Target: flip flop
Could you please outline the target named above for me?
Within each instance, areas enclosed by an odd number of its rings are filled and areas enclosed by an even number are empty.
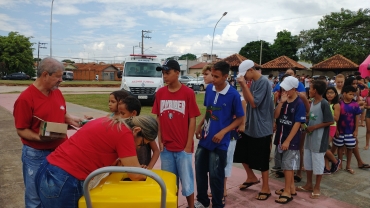
[[[275,177],[278,178],[284,178],[285,177],[284,172],[280,171],[276,171],[278,172],[275,172]]]
[[[276,198],[275,202],[281,204],[286,204],[293,200],[293,197],[283,196],[281,195],[280,194],[279,199],[286,199],[286,201],[280,201],[277,199]]]
[[[366,169],[370,168],[370,165],[368,164],[364,164],[361,166],[357,168],[363,169]]]
[[[302,179],[303,178],[297,175],[294,175],[294,182],[299,183],[297,182],[301,182]]]
[[[303,186],[298,186],[297,188],[296,186],[296,191],[305,192],[311,192],[314,190],[309,190],[302,187]]]
[[[279,190],[274,191],[276,192],[275,193],[276,195],[280,195],[284,192],[284,188],[283,188]],[[291,192],[291,196],[297,196],[297,193],[292,194]]]
[[[314,194],[312,191],[310,198],[313,199],[319,199],[321,194]]]
[[[259,192],[257,198],[255,199],[263,201],[268,199],[271,195],[271,193],[265,193]],[[262,196],[267,196],[264,198],[259,198]]]
[[[355,173],[354,170],[349,168],[350,169],[345,169],[345,171],[351,174],[354,174]]]
[[[240,190],[244,190],[253,185],[260,183],[260,180],[259,180],[255,182],[245,182],[241,185],[239,187]]]

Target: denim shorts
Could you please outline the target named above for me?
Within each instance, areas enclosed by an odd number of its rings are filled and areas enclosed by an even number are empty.
[[[83,181],[77,179],[62,169],[49,163],[46,159],[42,165],[36,175],[36,184],[37,192],[41,201],[42,207],[65,208],[78,208],[78,202],[82,195],[83,196]]]
[[[23,145],[22,152],[22,161],[23,177],[25,188],[25,207],[39,207],[41,206],[41,202],[38,196],[35,183],[35,178],[36,174],[45,158],[53,151],[51,150],[38,150],[26,145]]]
[[[231,139],[229,145],[227,152],[227,158],[225,170],[225,177],[230,177],[231,175],[231,171],[233,163],[234,153],[236,145],[236,141],[235,139]]]
[[[192,153],[188,153],[184,151],[177,152],[173,152],[169,151],[165,148],[162,149],[164,150],[160,153],[161,163],[161,169],[170,172],[174,173],[177,177],[177,185],[179,184],[178,181],[180,179],[182,187],[182,195],[185,196],[189,196],[194,193],[194,179],[192,163]]]

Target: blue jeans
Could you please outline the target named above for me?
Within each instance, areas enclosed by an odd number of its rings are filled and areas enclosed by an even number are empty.
[[[23,176],[25,188],[25,207],[30,208],[42,207],[41,206],[41,202],[37,194],[37,192],[35,184],[35,176],[40,166],[45,159],[52,151],[53,150],[38,150],[33,148],[26,145],[23,145],[22,152],[22,158],[21,156],[22,164]]]
[[[182,187],[182,195],[185,196],[189,196],[194,193],[194,180],[192,164],[192,153],[188,153],[184,151],[178,152],[173,152],[169,151],[165,148],[162,149],[164,150],[160,153],[161,161],[161,169],[175,174],[177,177],[177,187],[178,185],[178,180],[180,179]]]
[[[208,207],[210,203],[207,192],[208,188],[208,182],[210,180],[210,185],[212,196],[212,208],[221,207],[225,207],[222,203],[224,192],[224,187],[225,171],[227,156],[227,151],[225,150],[215,149],[211,151],[198,145],[197,152],[196,150],[195,157],[196,180],[197,184],[197,200],[203,204],[203,206]],[[208,171],[210,179],[208,180]]]
[[[83,181],[77,179],[62,169],[49,163],[45,160],[37,173],[36,178],[36,185],[38,194],[41,200],[42,207],[49,208],[49,207],[58,208],[78,208],[78,201],[83,195]]]

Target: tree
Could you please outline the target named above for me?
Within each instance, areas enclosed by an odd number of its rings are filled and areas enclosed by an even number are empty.
[[[63,61],[62,59],[62,62],[69,63],[76,63],[73,61],[68,59],[64,59]]]
[[[261,41],[254,41],[248,43],[243,47],[240,49],[239,54],[247,58],[252,60],[257,63],[259,63],[260,59],[261,42],[262,41],[262,59],[261,64],[263,64],[271,60],[272,59],[271,54],[270,43],[262,40]]]
[[[301,31],[299,36],[300,46],[300,58],[303,60],[309,61],[314,64],[331,57],[337,54],[341,54],[359,65],[370,53],[370,9],[360,9],[356,12],[348,10],[342,8],[340,12],[334,12],[329,15],[325,15],[318,23],[319,27],[308,31]]]
[[[24,72],[30,76],[34,76],[33,64],[34,64],[32,51],[32,47],[33,43],[29,42],[31,37],[26,37],[22,35],[18,34],[18,32],[11,32],[6,36],[0,36],[0,62],[4,65],[0,68],[2,74],[7,74],[15,72]]]
[[[179,57],[179,60],[196,60],[196,58],[197,60],[196,55],[189,53],[182,55]]]
[[[277,37],[271,47],[272,59],[282,56],[287,56],[292,59],[298,62],[298,58],[297,54],[299,42],[298,41],[298,37],[296,36],[292,36],[290,31],[284,30],[277,33]]]

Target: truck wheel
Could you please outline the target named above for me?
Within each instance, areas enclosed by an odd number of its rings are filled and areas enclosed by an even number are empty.
[[[204,86],[202,85],[200,85],[199,89],[200,91],[204,91]]]

